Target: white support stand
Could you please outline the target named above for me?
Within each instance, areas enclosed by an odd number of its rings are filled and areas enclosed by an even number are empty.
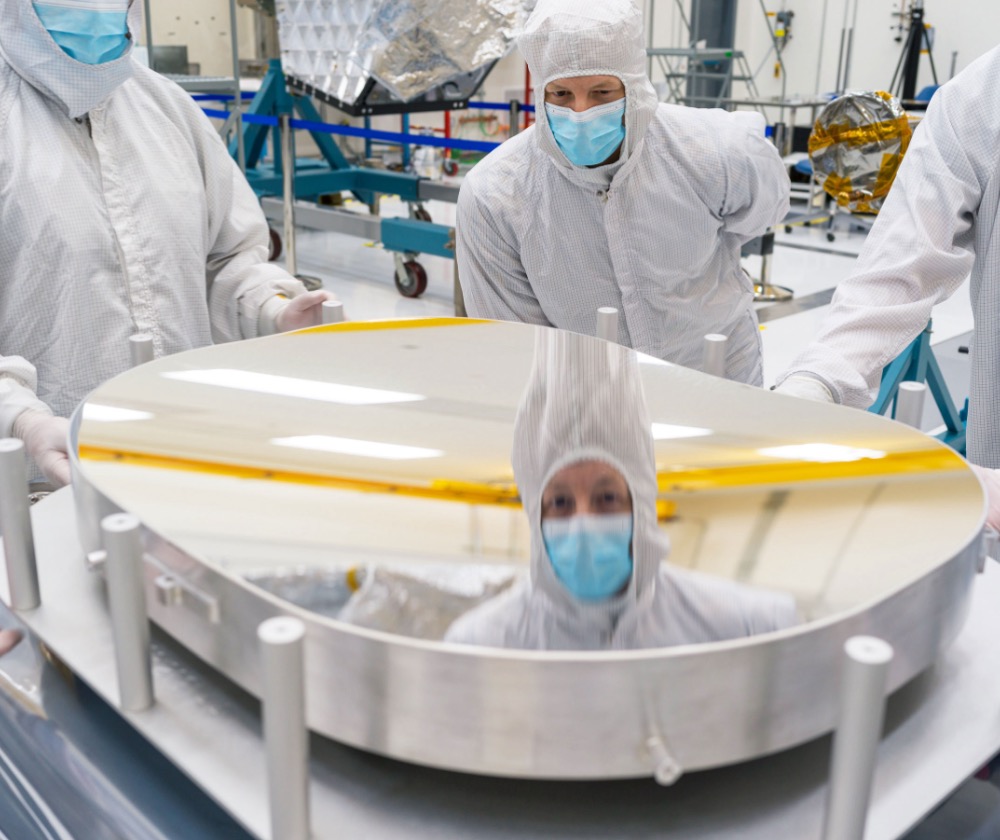
[[[844,645],[845,656],[840,701],[840,718],[834,739],[822,840],[861,840],[864,834],[885,707],[885,688],[889,666],[893,657],[893,648],[882,640],[873,637],[857,636],[848,640]]]
[[[129,337],[131,366],[136,367],[154,359],[154,353],[153,340],[151,335],[142,333],[138,333]]]
[[[258,626],[262,671],[262,713],[266,755],[271,823],[272,840],[308,840],[310,833],[308,752],[308,732],[305,713],[304,624],[296,618],[278,617],[263,622]]]
[[[323,302],[321,306],[322,314],[322,323],[327,324],[340,323],[345,321],[343,302],[327,300]]]
[[[34,543],[29,510],[27,465],[23,442],[15,438],[0,439],[0,529],[6,561],[10,602],[9,606],[16,611],[36,609],[41,603]]]
[[[724,378],[726,374],[727,337],[719,334],[708,334],[704,336],[703,355],[703,371],[709,374]]]
[[[139,519],[129,514],[114,514],[104,518],[101,523],[106,553],[105,567],[121,709],[128,712],[141,711],[150,707],[154,701],[152,678],[149,623],[146,610],[142,550]]]
[[[917,382],[908,381],[900,383],[896,399],[895,420],[920,430],[922,422],[924,404],[927,391],[926,384]]]
[[[618,310],[613,307],[602,307],[597,310],[597,337],[615,343],[618,341]]]

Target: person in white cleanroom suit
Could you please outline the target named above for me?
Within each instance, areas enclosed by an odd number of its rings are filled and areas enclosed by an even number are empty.
[[[1000,530],[1000,340],[997,319],[1000,308],[1000,102],[1000,51],[998,47],[975,62],[935,94],[901,165],[889,195],[864,246],[853,274],[839,285],[818,336],[778,379],[778,392],[865,408],[877,397],[883,367],[897,357],[926,326],[933,306],[953,294],[970,274],[975,333],[971,348],[972,374],[967,433],[967,455],[988,488],[990,501],[989,524]]]
[[[470,316],[549,325],[594,336],[597,308],[611,305],[619,310],[619,342],[667,361],[699,369],[704,334],[721,333],[730,337],[726,376],[746,383],[761,384],[761,355],[752,284],[740,267],[740,246],[782,220],[789,206],[789,175],[775,148],[763,137],[764,122],[723,111],[660,104],[647,74],[641,14],[630,0],[540,0],[518,41],[535,83],[536,124],[492,152],[467,175],[459,195],[456,226],[459,279]]]
[[[450,626],[444,641],[521,649],[580,650],[645,648],[716,641],[767,632],[796,624],[797,612],[793,597],[662,564],[669,551],[668,539],[657,523],[657,483],[653,439],[635,353],[618,346],[557,330],[539,330],[534,369],[515,421],[512,459],[515,476],[530,527],[530,575],[504,593],[465,614]]]
[[[276,266],[268,265],[268,228],[255,197],[209,121],[182,88],[137,63],[131,55],[127,0],[0,0],[0,437],[21,436],[36,465],[54,485],[69,482],[65,418],[94,387],[129,367],[129,335],[151,334],[156,355],[318,323],[324,291],[307,293],[301,283]]]

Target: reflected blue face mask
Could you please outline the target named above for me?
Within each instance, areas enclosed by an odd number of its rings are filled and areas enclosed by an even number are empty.
[[[550,104],[545,105],[550,127],[559,147],[569,160],[576,166],[592,166],[601,164],[611,156],[625,139],[625,127],[623,123],[626,100],[622,99],[578,113],[569,108]]]
[[[633,563],[630,551],[632,535],[632,514],[586,515],[542,521],[542,534],[548,556],[557,578],[573,595],[584,601],[602,601],[618,593],[628,582],[632,574]]]
[[[33,4],[37,16],[50,35],[63,51],[76,60],[89,65],[98,65],[120,58],[129,46],[127,17],[128,11],[128,0],[51,0]]]

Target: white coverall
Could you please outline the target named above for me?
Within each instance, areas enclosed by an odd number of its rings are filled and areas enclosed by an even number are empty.
[[[15,419],[28,408],[66,417],[95,386],[130,367],[128,336],[138,332],[151,334],[156,356],[273,331],[277,315],[286,304],[277,294],[293,297],[304,291],[301,283],[268,262],[268,228],[254,195],[211,124],[184,90],[126,56],[102,65],[83,65],[66,55],[44,29],[28,0],[0,0],[0,437],[10,436]]]
[[[635,353],[618,346],[557,330],[538,330],[533,374],[515,420],[512,467],[529,521],[531,552],[529,576],[501,595],[463,615],[448,630],[444,641],[504,648],[563,650],[596,650],[646,648],[715,641],[768,632],[796,624],[797,613],[793,597],[661,564],[669,550],[667,537],[658,525],[656,511],[657,484],[653,440]],[[632,577],[624,592],[598,604],[580,601],[558,579],[549,561],[541,531],[542,493],[554,474],[575,461],[599,459],[618,469],[628,483],[632,501]]]
[[[611,305],[619,310],[619,342],[653,356],[693,368],[702,366],[702,336],[722,332],[730,338],[727,377],[759,385],[762,377],[758,325],[752,303],[752,284],[740,267],[740,246],[781,220],[787,212],[790,191],[787,172],[774,146],[748,128],[747,122],[728,112],[660,104],[646,73],[641,15],[630,0],[584,3],[577,0],[540,0],[518,43],[535,80],[536,124],[490,154],[467,175],[459,196],[456,225],[458,270],[469,315],[554,326],[594,336],[597,308]],[[625,135],[619,162],[591,169],[573,166],[557,146],[544,113],[544,86],[556,79],[584,75],[610,75],[620,78],[626,88]]]
[[[951,295],[971,273],[971,296],[975,326],[967,446],[970,462],[986,467],[1000,467],[1000,240],[1000,47],[980,58],[935,94],[904,159],[888,197],[865,244],[852,277],[839,284],[818,336],[779,379],[779,389],[795,393],[794,384],[782,385],[790,375],[807,375],[822,380],[836,402],[866,409],[877,395],[883,369],[925,328],[933,306]]]

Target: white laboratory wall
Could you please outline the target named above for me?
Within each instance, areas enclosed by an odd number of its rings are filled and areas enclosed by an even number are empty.
[[[189,62],[200,65],[200,74],[208,76],[232,76],[232,63],[229,0],[150,0],[153,45],[187,45]],[[237,24],[239,31],[239,53],[241,58],[256,58],[254,13],[251,9],[237,8]]]
[[[792,39],[784,51],[787,95],[807,97],[834,90],[837,73],[838,57],[846,10],[853,14],[855,0],[747,0],[739,0],[735,47],[745,53],[755,76],[760,95],[770,98],[782,94],[782,81],[774,77],[774,56],[767,57],[771,44],[765,11],[773,12],[784,8],[795,12]],[[940,82],[950,78],[953,54],[957,53],[955,64],[958,71],[1000,43],[1000,3],[995,0],[925,0],[925,21],[934,27],[934,56]],[[857,23],[855,27],[849,86],[858,89],[888,88],[904,44],[896,41],[901,4],[898,0],[857,0]],[[682,46],[686,36],[675,0],[646,0],[647,21],[652,10],[654,42],[658,46]],[[933,82],[927,57],[923,57],[917,89]],[[737,89],[737,97],[747,92]]]

